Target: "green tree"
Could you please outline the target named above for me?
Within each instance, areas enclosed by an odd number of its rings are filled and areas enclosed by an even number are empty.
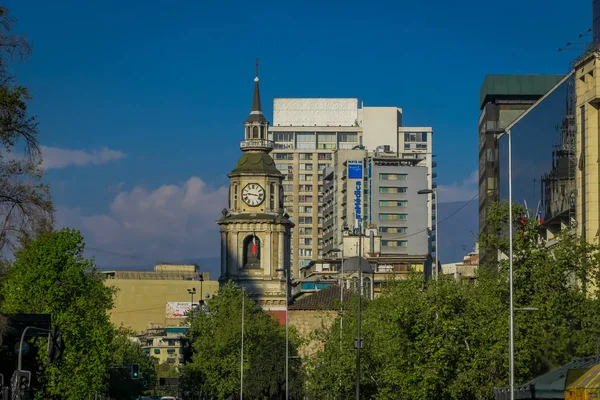
[[[207,396],[229,399],[239,397],[240,383],[242,296],[245,296],[244,305],[244,397],[255,399],[282,399],[285,392],[285,328],[280,326],[278,322],[266,313],[240,289],[237,288],[230,282],[219,289],[218,295],[208,302],[208,313],[201,312],[190,318],[190,337],[193,342],[194,353],[191,363],[184,366],[182,377],[187,389],[202,393]],[[290,328],[290,361],[289,378],[290,398],[301,398],[302,389],[301,366],[297,355],[298,337],[294,330]]]
[[[107,368],[111,359],[111,345],[114,335],[114,329],[110,323],[108,312],[113,306],[113,294],[111,289],[106,287],[92,260],[83,257],[84,243],[79,231],[65,228],[59,231],[44,234],[17,251],[14,265],[9,271],[0,291],[4,297],[3,313],[51,313],[53,326],[62,331],[65,349],[62,359],[52,364],[46,364],[45,347],[40,345],[40,361],[43,367],[42,378],[44,384],[36,398],[45,398],[49,396],[77,400],[93,397],[97,393],[103,392]]]
[[[109,371],[110,380],[108,393],[110,397],[124,400],[135,399],[141,394],[149,388],[154,386],[157,382],[158,360],[146,353],[139,342],[135,340],[135,332],[122,327],[117,330],[112,342],[112,356]],[[140,364],[140,374],[139,379],[132,379],[130,366],[135,363]]]
[[[378,399],[493,399],[493,387],[508,386],[508,317],[509,313],[508,262],[503,256],[499,261],[480,266],[477,283],[473,285],[450,280],[423,282],[418,276],[399,282],[389,282],[382,295],[363,306],[362,327],[364,345],[361,355],[361,397]],[[522,225],[520,215],[524,210],[515,206],[511,225],[514,230],[514,292],[515,308],[540,308],[537,312],[515,311],[515,383],[521,384],[565,363],[573,357],[597,354],[600,342],[600,324],[597,318],[600,305],[596,292],[600,262],[598,246],[587,244],[568,232],[561,233],[552,244],[541,238],[539,222],[527,219]],[[325,348],[308,364],[309,390],[318,398],[348,398],[353,395],[355,374],[356,299],[350,299],[344,307],[342,341],[340,346],[339,321],[324,333]],[[506,204],[495,204],[489,217],[490,234],[480,237],[481,246],[488,251],[508,253],[508,208]]]
[[[29,92],[27,88],[17,83],[10,70],[13,62],[26,58],[31,51],[27,42],[22,36],[11,33],[15,22],[6,7],[0,5],[0,258],[13,250],[20,240],[25,239],[42,231],[50,230],[53,223],[53,210],[48,186],[42,183],[41,156],[38,140],[38,125],[34,117],[28,114]]]

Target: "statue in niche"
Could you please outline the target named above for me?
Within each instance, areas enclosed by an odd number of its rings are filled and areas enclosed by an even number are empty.
[[[261,243],[259,237],[253,234],[251,234],[244,239],[243,247],[244,251],[243,264],[243,268],[250,269],[260,269],[261,267],[260,263],[261,253]]]

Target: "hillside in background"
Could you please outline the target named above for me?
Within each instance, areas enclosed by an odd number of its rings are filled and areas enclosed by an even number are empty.
[[[439,222],[438,220],[440,263],[448,263],[461,261],[464,255],[471,251],[474,247],[476,236],[474,236],[478,231],[478,202],[475,198],[472,202],[461,202],[441,203],[438,205],[439,209]],[[450,217],[455,211],[456,213]],[[456,212],[459,208],[461,210]]]

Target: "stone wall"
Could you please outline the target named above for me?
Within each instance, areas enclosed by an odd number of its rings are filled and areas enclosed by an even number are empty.
[[[335,320],[337,316],[337,311],[323,310],[289,310],[288,321],[289,325],[295,328],[301,336],[303,338],[309,341],[299,349],[299,353],[302,358],[305,358],[310,356],[322,349],[323,343],[314,337],[313,333],[318,330],[328,329]]]

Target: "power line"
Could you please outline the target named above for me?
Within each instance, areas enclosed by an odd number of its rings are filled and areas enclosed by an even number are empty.
[[[148,262],[156,262],[151,260],[125,254],[112,251],[91,247],[86,246],[85,248],[93,251],[100,252],[112,255],[118,257],[134,260]],[[438,225],[449,219],[459,212],[464,208],[471,202],[479,196],[476,194],[469,200],[443,219],[438,221]],[[429,230],[429,227],[424,229],[404,236],[399,236],[398,239],[403,239],[420,234]],[[438,209],[435,213],[437,214]]]
[[[457,209],[449,215],[447,216],[443,219],[439,221],[438,220],[438,225],[447,220],[459,212],[471,202],[476,198],[478,197],[478,194],[474,196],[464,204]],[[422,230],[405,236],[402,238],[407,238],[427,231],[430,229],[426,228]],[[436,217],[437,219],[437,214],[438,210],[436,210]],[[436,233],[436,238],[437,236],[437,231]]]

